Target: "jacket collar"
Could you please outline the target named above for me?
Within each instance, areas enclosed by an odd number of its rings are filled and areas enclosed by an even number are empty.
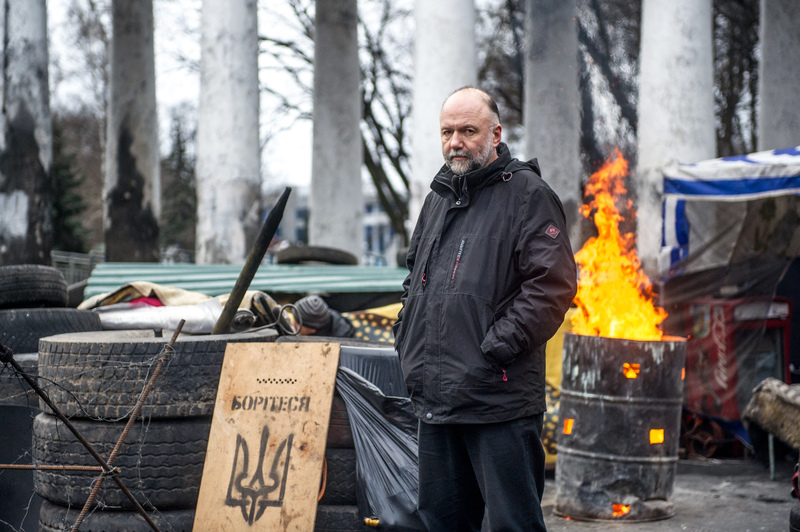
[[[458,197],[462,196],[462,191],[473,192],[491,184],[500,179],[503,170],[512,160],[507,144],[501,142],[496,149],[498,158],[487,166],[457,177],[447,165],[443,165],[431,184],[431,189],[441,195],[449,190]],[[458,183],[462,184],[458,188]]]

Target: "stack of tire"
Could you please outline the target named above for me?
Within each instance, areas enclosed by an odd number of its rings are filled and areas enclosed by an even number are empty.
[[[276,336],[275,330],[267,329],[258,332],[201,336],[181,335],[167,357],[167,361],[113,464],[120,469],[119,477],[162,530],[191,532],[193,523],[214,404],[225,348],[229,342],[272,342]],[[44,338],[40,341],[39,366],[40,383],[55,405],[107,461],[111,454],[141,393],[154,370],[168,339],[143,331],[108,331],[57,335]],[[45,532],[70,530],[88,498],[99,472],[39,469],[34,475],[36,493],[45,499],[40,512],[40,530]],[[35,465],[99,466],[95,459],[46,405],[41,404],[42,412],[34,420],[32,453]],[[151,530],[134,505],[112,479],[106,479],[98,493],[91,511],[79,528],[85,532],[123,530],[131,532]]]
[[[68,287],[64,277],[57,269],[45,265],[24,264],[0,267],[0,343],[14,353],[14,359],[28,375],[35,377],[38,370],[38,345],[40,338],[55,334],[77,331],[93,331],[101,329],[100,321],[94,313],[67,307],[69,300]],[[0,443],[0,463],[30,464],[29,456],[33,416],[38,412],[38,399],[26,381],[9,367],[0,368],[0,405],[3,427]],[[5,522],[19,528],[32,529],[36,524],[36,516],[41,499],[33,496],[33,476],[31,471],[7,470],[0,475],[0,514]]]
[[[16,359],[25,370],[35,375],[39,339],[50,335],[70,332],[102,330],[100,322],[95,312],[66,308],[69,300],[67,284],[64,277],[56,268],[40,265],[0,266],[0,343],[13,351]],[[0,381],[0,400],[5,404],[15,404],[27,406],[30,398],[35,397],[30,387],[15,375],[4,372]]]
[[[229,341],[275,341],[275,331],[231,335],[179,337],[169,361],[113,465],[121,467],[119,477],[162,530],[192,531],[211,420],[225,347]],[[106,331],[52,336],[41,340],[39,371],[43,386],[56,406],[105,459],[111,453],[167,339],[155,337],[151,331]],[[315,532],[348,532],[364,530],[364,517],[359,514],[356,486],[356,455],[347,410],[341,397],[335,394],[328,436],[325,482],[316,516]],[[45,499],[40,512],[40,529],[44,532],[70,530],[89,496],[97,472],[38,470],[34,475],[36,492]],[[33,424],[33,463],[47,465],[96,466],[96,461],[44,404]],[[79,527],[84,532],[123,530],[134,532],[151,530],[113,480],[105,480],[92,511]],[[390,347],[349,340],[342,348],[341,360],[354,366],[374,355],[387,358]],[[342,342],[339,338],[279,337],[279,341]]]

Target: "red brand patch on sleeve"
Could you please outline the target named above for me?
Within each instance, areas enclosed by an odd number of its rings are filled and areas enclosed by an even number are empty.
[[[547,236],[552,237],[550,238],[554,239],[560,234],[560,230],[553,225],[551,224],[547,229],[545,232]]]

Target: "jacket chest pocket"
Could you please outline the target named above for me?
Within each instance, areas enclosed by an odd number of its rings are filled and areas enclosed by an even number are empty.
[[[495,300],[496,290],[503,285],[508,276],[508,272],[512,259],[507,250],[507,243],[502,239],[485,235],[471,235],[467,234],[459,237],[455,242],[447,272],[447,291],[474,295],[490,300]]]

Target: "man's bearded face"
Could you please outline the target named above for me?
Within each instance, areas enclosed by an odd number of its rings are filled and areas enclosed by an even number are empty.
[[[453,149],[445,154],[446,165],[457,175],[463,175],[469,172],[482,168],[487,165],[492,155],[494,148],[492,134],[487,134],[483,144],[479,146],[473,152],[466,148],[458,149]]]

